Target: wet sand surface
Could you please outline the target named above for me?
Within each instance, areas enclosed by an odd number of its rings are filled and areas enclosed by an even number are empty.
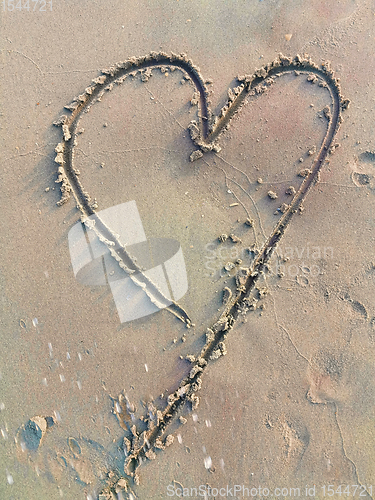
[[[0,361],[0,497],[12,499],[79,499],[116,498],[165,499],[184,488],[194,498],[193,488],[246,486],[256,498],[276,497],[275,488],[300,488],[300,497],[316,485],[315,496],[323,499],[323,486],[359,485],[355,496],[372,496],[375,480],[374,434],[375,266],[373,253],[374,231],[375,144],[373,136],[375,12],[372,2],[285,2],[263,0],[251,2],[158,2],[54,3],[51,10],[2,12],[1,52],[2,88],[2,150],[1,331],[3,351]],[[329,59],[345,100],[351,101],[332,144],[336,150],[325,158],[315,185],[298,206],[256,283],[247,274],[240,283],[241,269],[252,269],[275,227],[309,177],[332,118],[332,99],[326,87],[308,80],[310,73],[280,75],[264,92],[250,96],[217,140],[219,146],[190,162],[191,153],[201,149],[187,128],[193,119],[203,126],[202,100],[185,70],[166,63],[145,76],[143,70],[110,87],[78,122],[73,167],[80,169],[79,181],[91,197],[86,208],[97,212],[135,199],[147,238],[171,238],[181,243],[189,288],[178,302],[194,325],[189,328],[168,310],[121,324],[109,286],[87,286],[74,279],[67,234],[85,212],[85,201],[72,197],[62,205],[57,170],[70,164],[54,161],[64,140],[62,128],[51,125],[63,114],[73,116],[64,106],[81,96],[105,67],[153,52],[185,53],[199,69],[215,117],[229,101],[234,102],[238,75],[250,75],[275,60],[280,52],[291,58],[307,52],[317,66]],[[169,419],[165,410],[194,366],[205,370],[191,379],[202,389],[192,390],[193,399],[173,414],[161,440],[175,439],[165,450],[141,445],[142,431]],[[207,367],[197,359],[214,329],[232,302],[246,281],[250,299],[232,327],[222,330],[227,338]],[[137,449],[142,459],[136,475],[124,472],[125,457]],[[299,496],[289,491],[284,498]]]

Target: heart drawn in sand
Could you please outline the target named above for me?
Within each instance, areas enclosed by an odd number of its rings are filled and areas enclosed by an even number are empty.
[[[145,458],[155,458],[155,450],[168,446],[172,440],[172,435],[162,440],[168,426],[188,400],[194,409],[199,403],[197,393],[201,387],[202,375],[210,361],[226,353],[225,341],[240,314],[244,314],[250,305],[249,297],[260,275],[266,271],[267,264],[276,246],[313,185],[317,182],[324,160],[336,147],[334,140],[342,120],[340,112],[348,107],[349,101],[342,97],[339,83],[327,62],[319,66],[306,56],[286,57],[282,55],[253,74],[238,77],[238,86],[229,92],[229,99],[218,116],[214,116],[210,108],[209,93],[200,71],[185,54],[152,53],[143,57],[129,59],[106,70],[67,107],[71,114],[60,118],[55,124],[62,127],[63,140],[56,148],[56,162],[59,166],[57,182],[61,183],[62,197],[58,204],[65,204],[72,192],[81,214],[81,219],[108,248],[111,254],[125,273],[129,275],[143,272],[115,233],[103,222],[95,211],[97,207],[83,187],[79,178],[79,173],[74,164],[74,149],[77,143],[77,127],[81,116],[115,84],[119,84],[131,75],[141,71],[141,79],[147,80],[153,68],[179,69],[195,86],[199,109],[198,120],[191,122],[189,129],[191,138],[197,149],[190,156],[191,161],[201,157],[208,151],[220,151],[219,138],[235,114],[239,112],[247,96],[262,94],[278,77],[288,73],[305,74],[310,82],[316,81],[328,90],[331,98],[331,106],[326,106],[324,114],[328,121],[328,127],[321,146],[311,167],[289,205],[266,240],[250,268],[240,270],[236,278],[237,290],[228,302],[224,311],[219,318],[206,333],[206,342],[200,353],[190,359],[192,366],[189,376],[182,380],[177,390],[168,397],[168,403],[163,412],[157,411],[155,407],[150,410],[154,417],[149,419],[148,429],[139,434],[134,426],[130,429],[128,423],[128,403],[122,396],[116,402],[114,411],[122,427],[131,431],[124,467],[125,476],[118,473],[110,475],[102,491],[109,494],[116,492],[121,482],[124,491],[128,491],[127,498],[131,498],[128,490],[130,478],[137,484],[138,480],[137,469]],[[150,299],[156,302],[163,301],[163,294],[155,283],[148,279],[146,292]],[[191,323],[189,316],[176,302],[169,309],[190,327]]]

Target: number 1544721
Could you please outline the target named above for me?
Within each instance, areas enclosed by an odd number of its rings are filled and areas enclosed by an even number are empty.
[[[41,12],[52,11],[52,0],[47,1],[45,0],[2,0],[2,11],[20,11],[24,10],[29,11],[37,11]]]

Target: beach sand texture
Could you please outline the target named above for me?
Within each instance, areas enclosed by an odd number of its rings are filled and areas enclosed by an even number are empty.
[[[374,81],[375,10],[371,1],[313,2],[254,1],[250,2],[56,2],[11,9],[12,2],[1,5],[1,107],[2,149],[1,330],[3,353],[0,359],[0,497],[12,499],[166,499],[181,492],[194,499],[194,489],[248,487],[252,498],[306,496],[306,487],[315,489],[315,497],[323,498],[328,485],[350,485],[350,495],[371,497],[375,486],[374,434],[375,264],[373,253],[375,200]],[[129,241],[103,220],[105,210],[135,200],[147,240],[168,238],[180,244],[186,270],[187,292],[171,305],[166,290],[134,259]],[[68,233],[78,224],[87,241],[99,238],[107,272],[120,273],[160,311],[121,324],[114,289],[74,278]],[[287,488],[287,494],[278,495],[278,488]]]

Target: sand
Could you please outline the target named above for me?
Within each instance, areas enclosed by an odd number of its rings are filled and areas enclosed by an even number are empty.
[[[46,6],[46,10],[2,12],[2,202],[3,224],[1,280],[3,293],[1,327],[4,350],[0,361],[1,497],[13,499],[167,498],[176,496],[219,498],[239,484],[238,497],[269,497],[324,496],[329,485],[356,496],[371,496],[375,477],[373,450],[375,312],[373,294],[374,141],[372,127],[374,84],[374,10],[369,2],[287,4],[265,0],[249,4],[208,2],[111,3]],[[181,243],[188,281],[188,293],[166,309],[167,295],[138,265],[127,245],[101,218],[101,210],[135,199],[147,238],[171,238]],[[121,325],[109,286],[85,285],[74,279],[67,234],[79,220],[98,237],[120,269],[161,311]]]

